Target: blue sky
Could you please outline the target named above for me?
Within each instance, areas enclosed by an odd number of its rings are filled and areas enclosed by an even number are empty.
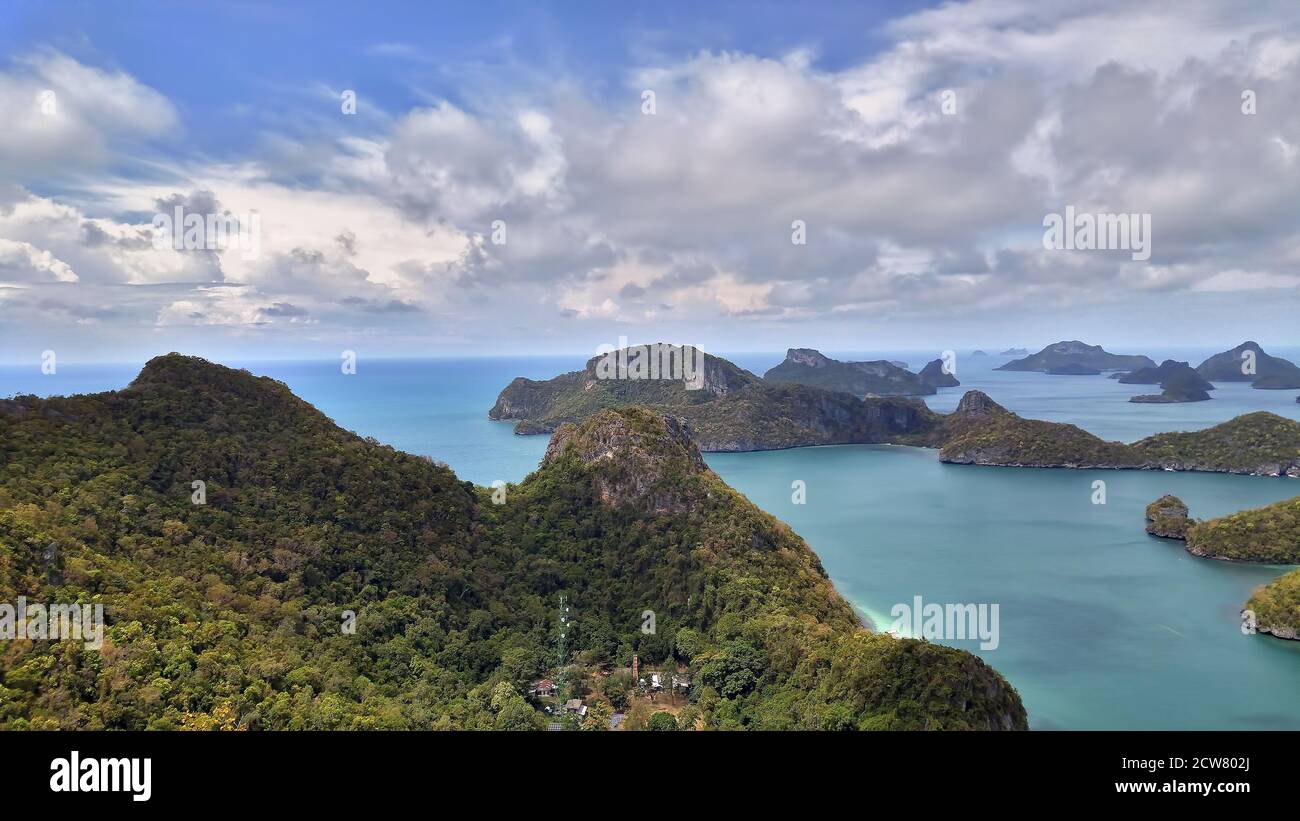
[[[224,358],[334,357],[345,347],[384,356],[586,352],[621,338],[692,343],[723,350],[948,348],[1045,344],[1063,336],[1113,345],[1231,345],[1248,336],[1288,345],[1300,284],[1300,9],[1284,4],[975,0],[958,3],[190,3],[12,2],[0,6],[0,103],[14,118],[0,138],[0,361],[29,361],[52,348],[70,360],[143,358],[172,348]],[[1150,215],[1151,259],[1135,259],[1128,249],[1062,250],[1043,247],[1043,219],[1070,206],[1084,213]],[[257,249],[159,247],[155,216],[227,214],[256,229]],[[346,91],[356,93],[355,115],[340,108]]]
[[[626,66],[649,60],[674,61],[703,50],[736,49],[775,56],[804,46],[817,49],[817,64],[833,69],[858,62],[884,43],[876,34],[883,20],[926,6],[918,2],[843,2],[816,4],[792,14],[788,2],[572,2],[547,5],[534,2],[285,2],[158,3],[36,2],[21,0],[0,7],[0,52],[16,55],[40,43],[92,64],[110,64],[142,79],[174,102],[186,122],[189,145],[217,157],[253,147],[262,128],[292,127],[286,116],[312,104],[310,89],[322,82],[338,88],[364,89],[368,103],[388,111],[403,111],[441,97],[463,107],[477,104],[468,92],[485,87],[501,90],[560,77],[583,84],[597,96],[609,96]]]

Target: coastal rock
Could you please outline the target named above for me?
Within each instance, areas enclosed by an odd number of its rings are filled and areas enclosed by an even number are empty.
[[[1216,472],[1251,475],[1300,477],[1300,422],[1266,412],[1257,412],[1236,417],[1229,421],[1200,431],[1160,433],[1131,444],[1131,449],[1151,467],[1167,470]]]
[[[1253,615],[1257,632],[1288,640],[1300,640],[1300,570],[1294,570],[1255,590],[1243,609]]]
[[[955,416],[970,420],[983,419],[994,415],[1007,413],[1006,409],[989,397],[985,392],[978,390],[969,390],[963,396],[954,412]]]
[[[1184,540],[1188,529],[1192,523],[1188,516],[1188,506],[1174,495],[1166,495],[1148,505],[1145,512],[1146,520],[1146,532],[1152,535],[1165,538]]]
[[[919,374],[920,380],[925,384],[934,388],[945,387],[956,387],[961,385],[954,374],[944,372],[942,360],[936,359],[926,364]]]
[[[632,407],[601,411],[578,425],[571,423],[562,424],[552,436],[543,459],[544,466],[565,458],[574,458],[593,476],[601,502],[612,507],[633,504],[658,512],[681,512],[691,503],[684,476],[708,470],[684,420],[673,416],[661,416],[643,408]]]

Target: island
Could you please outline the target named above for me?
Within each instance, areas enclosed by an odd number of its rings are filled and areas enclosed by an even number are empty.
[[[1023,357],[1028,355],[1029,353],[1028,349],[1016,347],[1006,349],[1000,353],[999,356]]]
[[[1260,508],[1242,511],[1197,524],[1186,533],[1187,550],[1194,555],[1215,559],[1276,564],[1300,564],[1300,496]]]
[[[1178,496],[1166,495],[1148,505],[1145,512],[1146,524],[1146,532],[1157,537],[1170,539],[1185,540],[1187,531],[1193,522],[1188,517],[1189,511],[1187,506]]]
[[[1134,370],[1155,366],[1155,362],[1145,356],[1112,354],[1097,346],[1075,340],[1058,342],[1047,346],[1037,353],[999,366],[997,370],[1014,371],[1049,372],[1071,366],[1080,366],[1097,371]]]
[[[1300,497],[1202,522],[1189,520],[1187,506],[1175,496],[1165,495],[1146,508],[1147,532],[1160,537],[1185,540],[1187,551],[1193,555],[1216,560],[1272,564],[1300,564]],[[1243,626],[1284,639],[1300,639],[1300,569],[1284,574],[1268,584],[1256,589],[1243,608]]]
[[[1279,577],[1270,583],[1255,590],[1243,609],[1252,616],[1246,622],[1253,622],[1258,632],[1289,640],[1300,640],[1300,570],[1294,570]]]
[[[1211,398],[1208,391],[1216,389],[1187,363],[1167,360],[1156,368],[1146,368],[1126,374],[1118,380],[1123,384],[1159,384],[1163,393],[1156,395],[1141,395],[1132,397],[1129,401],[1139,403],[1161,403],[1206,401]]]
[[[707,451],[767,450],[825,444],[898,444],[937,448],[942,462],[1006,466],[1202,471],[1300,478],[1300,423],[1268,412],[1246,414],[1201,431],[1156,434],[1134,443],[1108,442],[1074,425],[1021,418],[980,391],[967,391],[952,414],[937,414],[918,400],[902,397],[855,397],[845,393],[797,385],[772,385],[722,358],[704,354],[701,387],[692,391],[680,380],[600,379],[591,360],[587,368],[543,381],[516,378],[500,394],[488,417],[515,422],[519,434],[550,432],[564,422],[580,420],[604,408],[637,404],[687,420],[701,448]]]
[[[945,371],[942,360],[937,359],[928,362],[919,373],[919,377],[923,384],[936,389],[944,387],[957,387],[961,384],[953,374]]]
[[[635,652],[644,666],[682,672],[693,727],[712,729],[1027,729],[1026,712],[1014,688],[976,655],[942,645],[870,632],[834,588],[815,553],[786,525],[756,507],[705,466],[687,423],[640,407],[602,408],[555,431],[539,467],[520,483],[485,489],[461,480],[447,467],[343,430],[276,380],[175,354],[152,359],[124,391],[45,399],[19,395],[1,405],[0,599],[101,601],[108,622],[102,650],[72,642],[13,642],[6,650],[2,727],[54,729],[543,729],[548,721],[538,699],[556,691],[545,675],[558,663],[572,676],[584,666],[628,666]],[[657,614],[658,631],[642,632],[647,607]],[[626,698],[614,686],[592,699]]]
[[[815,349],[803,348],[790,348],[782,362],[765,373],[762,379],[767,383],[777,385],[795,384],[847,393],[860,397],[869,396],[910,396],[934,394],[936,388],[917,375],[894,363],[885,360],[850,362],[843,362],[825,356]]]
[[[1270,356],[1255,341],[1247,341],[1230,350],[1212,356],[1197,366],[1196,371],[1207,380],[1251,383],[1252,388],[1277,390],[1300,388],[1300,368],[1286,359]],[[1253,359],[1253,369],[1248,366]]]
[[[549,433],[565,422],[577,422],[607,407],[638,405],[687,420],[700,447],[706,451],[753,451],[828,444],[888,443],[898,436],[929,431],[939,417],[918,400],[904,397],[871,397],[862,399],[848,393],[794,384],[772,384],[722,358],[703,353],[697,388],[680,379],[635,379],[601,378],[599,356],[589,361],[585,368],[546,380],[514,379],[501,393],[488,414],[490,419],[514,421],[517,434]]]

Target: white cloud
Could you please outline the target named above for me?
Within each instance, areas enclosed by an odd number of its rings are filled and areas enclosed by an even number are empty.
[[[72,173],[112,161],[113,150],[134,141],[156,137],[177,127],[176,109],[163,96],[125,73],[89,67],[55,51],[40,51],[15,60],[10,70],[0,73],[0,110],[5,112],[5,127],[0,130],[0,177],[16,178],[24,175]]]
[[[478,339],[596,323],[663,324],[834,321],[903,316],[938,325],[959,311],[1000,315],[1237,290],[1294,288],[1300,236],[1300,166],[1295,161],[1300,112],[1300,34],[1281,5],[1244,9],[1226,2],[1091,4],[992,0],[939,6],[893,22],[878,33],[887,43],[858,64],[829,70],[809,50],[775,56],[718,50],[626,70],[612,95],[567,84],[481,100],[471,95],[356,121],[360,127],[308,139],[269,134],[260,151],[219,164],[187,156],[154,161],[165,181],[88,176],[74,197],[0,196],[0,259],[22,261],[14,282],[135,288],[95,292],[121,314],[170,326],[312,327]],[[0,143],[22,162],[0,162],[0,171],[32,189],[52,162],[88,169],[177,126],[173,107],[137,79],[40,52],[0,75],[0,103],[15,105],[49,84],[69,94],[58,123],[24,117]],[[261,255],[160,253],[143,243],[156,201],[208,191],[225,210],[261,214]],[[1071,204],[1079,208],[1152,214],[1153,259],[1141,267],[1122,256],[1042,251],[1041,217]],[[422,56],[410,46],[380,43],[371,53],[408,59]],[[1240,92],[1249,87],[1260,97],[1256,116],[1240,113]],[[795,218],[807,224],[807,245],[789,241]],[[943,114],[940,93],[956,91],[957,115]],[[656,113],[641,114],[643,89],[656,91]],[[508,227],[504,246],[489,239],[498,218]]]
[[[49,251],[41,250],[28,243],[0,238],[0,282],[7,284],[29,281],[77,282],[79,278],[68,264],[53,256]]]

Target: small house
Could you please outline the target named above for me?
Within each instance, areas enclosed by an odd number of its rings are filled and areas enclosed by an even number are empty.
[[[553,681],[549,679],[542,679],[531,684],[529,690],[529,695],[542,697],[553,696],[557,693],[557,687]]]

